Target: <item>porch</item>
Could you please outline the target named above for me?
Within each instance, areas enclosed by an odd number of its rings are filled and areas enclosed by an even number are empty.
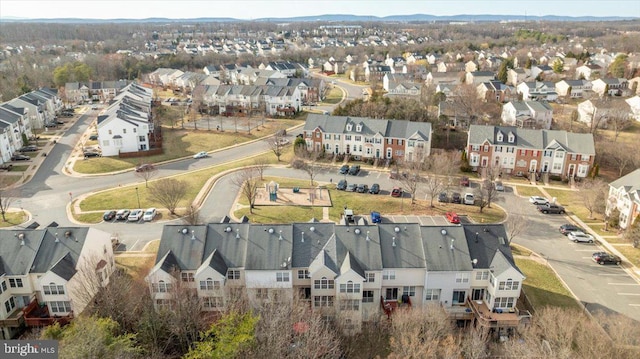
[[[479,325],[488,328],[512,328],[517,327],[521,324],[527,324],[530,322],[531,314],[525,310],[521,310],[516,307],[507,310],[499,309],[489,309],[484,301],[480,300],[472,300],[468,297],[467,302],[472,311]]]
[[[70,323],[73,318],[73,312],[71,312],[65,316],[56,315],[52,316],[49,312],[48,307],[43,302],[41,305],[35,297],[28,305],[21,310],[24,321],[27,327],[41,327],[51,325],[55,323],[59,323],[63,325]]]
[[[381,309],[382,309],[389,319],[393,312],[394,312],[399,308],[408,308],[412,307],[412,303],[409,295],[404,295],[399,299],[384,299],[383,295],[380,298]]]

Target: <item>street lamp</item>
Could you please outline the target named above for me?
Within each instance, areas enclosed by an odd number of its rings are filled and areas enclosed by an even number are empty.
[[[138,208],[142,208],[141,207],[139,196],[138,187],[135,187],[137,199],[138,204]]]

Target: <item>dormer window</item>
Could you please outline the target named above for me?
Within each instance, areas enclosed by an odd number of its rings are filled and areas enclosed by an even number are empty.
[[[515,135],[513,133],[509,133],[508,138],[508,142],[510,143],[514,143],[515,141]]]
[[[352,131],[352,127],[353,127],[351,123],[348,123],[346,127],[347,132],[348,131]]]
[[[503,140],[503,136],[502,132],[498,132],[496,138],[497,142],[502,142]]]
[[[362,124],[358,124],[356,127],[356,132],[361,132],[362,130],[362,126],[363,128]]]

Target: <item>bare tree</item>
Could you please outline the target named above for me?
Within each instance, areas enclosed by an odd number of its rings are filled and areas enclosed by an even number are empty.
[[[263,175],[265,170],[269,165],[269,164],[264,157],[259,157],[254,160],[253,168],[254,167],[255,168],[260,177],[260,180],[264,180]]]
[[[478,96],[476,87],[472,84],[463,84],[458,86],[451,97],[454,106],[457,110],[456,116],[465,117],[471,120],[476,119],[479,111],[483,106],[483,102]]]
[[[435,358],[446,357],[443,352],[449,352],[450,347],[453,343],[457,350],[456,340],[453,335],[454,329],[452,324],[443,308],[438,305],[433,304],[429,304],[424,306],[401,311],[396,311],[391,322],[390,335],[390,354],[387,358]]]
[[[409,193],[411,197],[411,204],[415,204],[415,195],[418,189],[420,183],[423,179],[421,176],[421,171],[423,164],[421,157],[411,161],[405,160],[399,163],[399,167],[404,170],[399,175],[398,179],[403,187],[403,191]]]
[[[192,225],[196,225],[201,223],[200,212],[200,210],[193,204],[192,204],[187,207],[184,218],[183,219],[187,224]]]
[[[490,353],[488,346],[490,340],[490,336],[488,330],[480,327],[469,328],[469,331],[461,335],[461,346],[462,356],[466,359],[483,359],[489,357]]]
[[[632,116],[631,118],[628,113],[620,109],[615,109],[608,112],[607,124],[613,128],[614,134],[614,142],[616,142],[621,132],[625,130],[630,127],[633,122]]]
[[[249,203],[250,214],[254,212],[253,211],[254,205],[257,194],[258,185],[260,181],[257,176],[257,172],[255,168],[251,167],[247,167],[239,171],[236,176],[232,179],[232,183],[241,191],[241,195],[245,197]]]
[[[277,131],[272,140],[269,141],[269,146],[271,150],[277,158],[278,162],[280,161],[280,157],[282,156],[286,142],[285,136],[282,133],[282,131]]]
[[[509,214],[507,219],[505,222],[506,231],[510,242],[519,235],[525,232],[529,229],[530,223],[524,215],[520,214]]]
[[[170,178],[164,178],[166,179],[161,179],[153,183],[149,190],[151,197],[156,201],[163,205],[172,215],[176,215],[175,211],[180,201],[186,196],[187,190],[187,186],[186,182]]]
[[[297,151],[297,155],[300,159],[294,159],[297,165],[294,162],[294,167],[298,165],[300,170],[301,169],[306,172],[310,180],[310,185],[313,186],[315,177],[321,172],[322,168],[318,162],[320,158],[321,153],[317,151],[308,151],[302,148]]]
[[[578,188],[580,192],[580,197],[584,206],[589,212],[589,218],[593,218],[594,211],[595,212],[603,213],[606,205],[606,199],[605,195],[608,191],[608,184],[600,179],[585,179],[579,183]]]
[[[640,156],[637,150],[631,149],[632,145],[622,142],[616,142],[612,143],[608,143],[601,149],[604,159],[612,163],[618,170],[618,176],[622,177],[625,172],[627,172],[627,169],[636,166],[640,166]]]
[[[16,198],[18,194],[18,190],[15,188],[8,187],[12,184],[9,181],[9,177],[5,176],[0,176],[0,213],[4,222],[7,222],[6,215],[7,212]]]
[[[148,187],[148,182],[151,178],[155,177],[158,173],[158,170],[152,165],[150,165],[146,167],[142,167],[140,170],[136,169],[135,176],[140,178],[144,180],[145,182],[145,187]]]

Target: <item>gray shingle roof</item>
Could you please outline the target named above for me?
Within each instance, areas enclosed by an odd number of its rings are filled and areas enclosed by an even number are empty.
[[[305,123],[304,130],[309,132],[319,128],[326,133],[362,134],[363,135],[372,136],[378,133],[385,137],[398,138],[408,138],[414,135],[421,137],[425,140],[430,140],[431,128],[431,124],[427,122],[413,122],[401,120],[375,119],[364,117],[333,116],[314,114],[309,114]],[[361,132],[357,131],[357,124],[363,124]],[[348,124],[352,125],[351,130],[348,129]]]
[[[469,225],[465,224],[463,227],[471,259],[475,263],[472,267],[480,269],[493,269],[495,272],[500,273],[505,270],[508,265],[520,271],[514,262],[511,250],[509,246],[508,237],[504,226],[500,224],[479,224]],[[506,261],[494,261],[495,256],[499,252],[503,255]],[[499,268],[494,265],[499,264]]]
[[[586,133],[574,133],[558,130],[541,130],[525,129],[508,126],[493,126],[471,125],[469,129],[468,145],[481,145],[487,140],[491,144],[509,144],[514,145],[520,148],[528,148],[542,150],[550,146],[554,140],[569,152],[583,154],[595,155],[595,148],[592,134]],[[514,143],[509,143],[507,134],[511,132],[516,136]],[[504,136],[502,142],[497,141],[497,135],[500,130]]]
[[[464,230],[461,226],[455,226],[437,227],[421,227],[422,242],[424,249],[427,271],[472,271],[472,267],[468,248]]]
[[[617,188],[624,187],[625,191],[630,194],[636,192],[637,194],[637,198],[640,198],[640,168],[610,183],[610,186],[617,189]]]

